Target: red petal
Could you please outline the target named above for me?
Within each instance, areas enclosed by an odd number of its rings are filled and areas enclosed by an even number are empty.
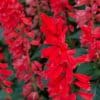
[[[79,95],[86,100],[93,100],[93,94],[82,92],[78,92]]]

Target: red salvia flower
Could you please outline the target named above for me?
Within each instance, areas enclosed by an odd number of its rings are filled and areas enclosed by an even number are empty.
[[[85,63],[93,61],[99,61],[100,57],[100,27],[96,26],[95,23],[100,21],[100,13],[99,15],[100,10],[99,8],[100,4],[100,0],[75,0],[75,2],[67,0],[26,0],[25,3],[26,9],[25,13],[24,8],[21,3],[17,0],[0,0],[0,23],[3,29],[3,34],[5,42],[12,57],[12,64],[14,68],[16,77],[20,81],[24,81],[24,84],[22,92],[23,96],[28,100],[37,100],[41,99],[38,92],[38,88],[42,91],[44,88],[42,81],[44,77],[47,81],[47,87],[50,97],[54,100],[77,100],[77,95],[81,96],[85,100],[93,100],[93,95],[94,94],[90,93],[91,89],[91,82],[90,84],[91,77],[87,75],[80,73],[76,71],[79,64]],[[8,64],[5,60],[5,56],[2,51],[2,48],[0,48],[0,88],[9,93],[13,92],[12,88],[13,83],[8,79],[13,73],[9,68]],[[66,41],[66,36],[69,36],[69,34],[77,30],[74,28],[79,28],[82,32],[80,38],[81,46],[86,48],[87,53],[80,56],[75,57],[76,49],[71,49]],[[42,49],[41,54],[41,58],[46,58],[48,62],[42,64],[36,60],[32,61],[30,52],[32,46],[39,46],[43,42],[44,45],[47,45],[47,47]],[[51,10],[52,18],[43,13],[40,12],[48,12],[51,6]],[[85,8],[81,10],[79,6],[85,6]],[[45,36],[41,38],[41,33]],[[73,87],[77,88],[77,91],[73,89]],[[27,17],[26,14],[29,16],[31,17]],[[74,17],[75,21],[73,19]],[[33,19],[33,24],[32,22]]]
[[[12,70],[10,70],[8,69],[8,65],[5,61],[5,59],[4,55],[0,49],[0,54],[2,55],[0,59],[0,87],[5,91],[8,93],[12,93],[13,91],[11,87],[13,83],[7,79],[13,74]]]
[[[81,37],[81,44],[86,47],[88,47],[88,51],[90,58],[90,59],[99,58],[100,58],[100,51],[99,53],[100,49],[100,39],[99,41],[100,37],[99,35],[100,31],[100,28],[98,27],[94,28],[96,29],[91,29],[93,28],[89,26],[84,26],[81,28],[83,33]]]
[[[62,12],[63,14],[65,9],[72,10],[73,7],[71,6],[68,0],[50,0],[50,2],[52,9],[54,13],[54,15],[58,15],[57,16],[62,14]]]
[[[47,48],[43,49],[42,53],[42,57],[47,58],[48,58],[48,61],[46,65],[48,67],[46,71],[44,71],[44,75],[45,75],[49,82],[48,83],[48,90],[50,94],[51,98],[52,96],[54,100],[58,99],[56,100],[70,100],[68,99],[75,100],[76,96],[74,95],[72,95],[71,85],[72,85],[74,79],[74,75],[73,71],[76,67],[78,64],[89,61],[89,59],[88,55],[81,56],[76,58],[74,57],[75,51],[76,50],[70,50],[68,46],[65,42],[64,39],[65,41],[66,25],[64,28],[64,24],[63,21],[58,22],[60,23],[54,24],[57,22],[54,22],[60,19],[55,19],[47,16],[43,14],[41,16],[42,21],[42,25],[41,27],[42,31],[45,35],[46,40],[45,41],[46,44],[51,45]],[[90,90],[90,82],[89,84],[90,79],[88,78],[87,80],[84,78],[89,77],[84,75],[78,74],[76,74],[76,77],[79,81],[74,82],[74,84],[78,86],[80,88],[87,90],[87,91]],[[57,31],[58,29],[58,25],[60,30],[63,27],[62,31],[59,30],[60,31]],[[81,82],[82,75],[84,80]],[[63,37],[63,39],[59,39],[59,37]],[[64,33],[62,35],[62,32],[64,29]],[[55,40],[53,39],[56,38]],[[72,97],[72,99],[71,98],[69,97]],[[50,41],[49,39],[50,37]]]

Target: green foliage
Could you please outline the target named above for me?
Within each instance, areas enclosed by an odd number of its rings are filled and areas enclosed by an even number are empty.
[[[8,95],[3,91],[1,89],[0,94],[0,100],[5,100],[5,97]]]
[[[22,95],[22,87],[24,84],[24,82],[18,82],[16,79],[14,82],[13,88],[14,92],[15,93],[11,94],[12,100],[25,100]]]

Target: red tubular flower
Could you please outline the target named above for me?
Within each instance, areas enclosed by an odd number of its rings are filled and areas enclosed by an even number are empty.
[[[98,27],[97,27],[94,29],[93,29],[89,26],[86,26],[86,25],[81,28],[83,33],[82,32],[81,41],[82,46],[88,47],[88,51],[90,59],[99,58],[100,58],[100,51],[99,53],[100,49],[100,39],[99,41],[100,37],[99,35],[100,31],[100,28]]]
[[[68,10],[72,10],[73,7],[70,5],[68,0],[50,0],[50,2],[52,9],[54,13],[54,15],[59,15],[64,12],[64,11],[67,7]]]
[[[64,43],[65,39],[65,34],[67,30],[67,28],[64,23],[64,21],[60,18],[56,20],[55,18],[51,18],[44,14],[41,14],[41,18],[43,22],[43,24],[41,28],[42,32],[44,33],[46,37],[45,42],[47,44],[55,44]],[[50,33],[52,34],[49,34]]]
[[[77,95],[80,95],[83,99],[88,100],[92,100],[94,96],[90,93],[91,87],[90,83],[91,77],[88,76],[80,73],[75,73],[76,68],[79,64],[91,61],[93,58],[100,59],[100,29],[99,27],[92,29],[93,24],[94,22],[90,19],[97,20],[99,19],[99,13],[98,15],[99,10],[97,10],[98,6],[100,5],[99,0],[95,0],[95,2],[92,7],[89,1],[91,0],[74,0],[77,1],[77,2],[75,6],[80,6],[85,4],[87,9],[83,10],[74,10],[71,4],[70,5],[69,0],[50,0],[50,2],[51,8],[54,14],[54,16],[52,17],[48,17],[45,13],[40,15],[40,11],[37,13],[39,11],[32,10],[33,6],[37,3],[33,0],[26,0],[26,3],[32,7],[32,9],[27,9],[32,11],[39,15],[30,14],[29,12],[29,15],[33,17],[33,15],[36,22],[33,20],[34,24],[33,27],[30,19],[26,17],[23,6],[17,1],[19,0],[0,0],[0,22],[3,28],[4,36],[5,43],[8,45],[9,51],[11,53],[12,57],[12,64],[14,67],[16,76],[20,81],[24,81],[25,83],[22,94],[29,100],[35,100],[40,99],[38,94],[37,91],[37,87],[42,90],[43,89],[43,85],[41,81],[41,76],[45,77],[48,81],[48,91],[53,100],[76,100]],[[75,18],[82,31],[81,42],[82,46],[87,47],[88,49],[88,54],[84,54],[80,56],[76,57],[75,56],[76,51],[75,49],[71,49],[69,48],[67,43],[66,42],[66,35],[68,31],[74,32],[74,25],[73,20],[71,23],[70,17]],[[35,36],[35,34],[32,30],[32,28],[35,28],[40,25],[37,24],[40,23],[41,27],[41,31],[44,35],[45,37],[44,44],[48,45],[48,47],[43,49],[41,53],[42,53],[42,58],[47,58],[48,60],[46,64],[45,64],[47,68],[42,73],[42,66],[39,62],[35,61],[31,61],[29,52],[31,48],[31,45],[39,45],[40,43],[40,34],[39,32],[39,36]],[[5,91],[8,93],[12,93],[12,88],[11,90],[12,83],[7,79],[12,75],[12,71],[8,69],[8,65],[5,61],[5,59],[3,53],[0,53],[0,87]],[[34,7],[39,10],[39,6],[43,6],[42,3],[47,1],[43,0],[39,0],[42,2],[37,2],[38,5]],[[75,87],[79,90],[75,91],[71,88]],[[74,11],[76,12],[76,15],[74,15]],[[66,17],[67,15],[67,20],[65,23]],[[40,22],[39,17],[41,17],[41,21]],[[33,2],[33,5],[31,3]],[[94,16],[91,15],[93,14]],[[83,24],[88,24],[86,25]]]
[[[43,24],[42,26],[42,30],[45,34],[46,38],[46,44],[50,44],[55,46],[51,46],[43,50],[43,57],[44,57],[48,58],[48,62],[47,66],[49,67],[47,71],[45,73],[47,78],[51,79],[50,80],[48,86],[49,84],[49,88],[48,90],[51,95],[51,96],[55,97],[54,96],[58,95],[60,100],[62,97],[62,99],[67,98],[67,94],[68,94],[70,90],[70,86],[72,79],[73,75],[72,74],[72,69],[69,63],[68,65],[67,63],[69,60],[68,56],[65,57],[66,53],[67,55],[68,48],[66,44],[64,42],[65,36],[65,32],[62,34],[63,29],[62,31],[56,31],[56,30],[59,25],[60,24],[62,28],[63,24],[62,22],[58,24],[54,24],[54,20],[55,21],[53,18],[49,18],[49,17],[43,14],[41,15]],[[51,36],[51,39],[48,41],[49,36]],[[52,41],[53,38],[58,38],[56,39],[54,40],[56,41]],[[58,39],[61,37],[63,37],[63,39]],[[56,53],[52,53],[55,51],[56,51]],[[66,71],[68,72],[66,76]],[[59,29],[61,29],[60,26]],[[46,21],[45,19],[46,16]],[[68,83],[67,81],[68,79]],[[56,74],[53,74],[54,73]]]
[[[1,4],[0,2],[0,22],[2,22],[2,23],[5,28],[9,28],[10,29],[16,27],[16,25],[20,22],[22,22],[26,24],[26,25],[30,25],[30,23],[29,19],[25,18],[25,16],[23,12],[23,8],[22,5],[17,1],[19,0],[13,0],[7,1],[9,0],[2,0],[4,1],[0,0]]]
[[[2,25],[4,28],[4,38],[6,42],[7,46],[8,45],[10,53],[12,54],[13,62],[14,67],[16,71],[16,75],[19,80],[23,80],[27,81],[31,76],[30,69],[31,61],[30,63],[29,51],[31,43],[30,43],[28,38],[25,38],[30,35],[26,35],[31,31],[27,28],[30,26],[31,28],[31,23],[29,18],[26,18],[24,13],[22,5],[16,0],[12,0],[8,1],[7,0],[3,0],[2,2],[1,0],[0,6],[1,10],[0,8],[0,21]],[[7,72],[6,75],[9,72],[5,70]],[[34,38],[33,36],[32,38]]]
[[[79,10],[77,8],[75,14],[76,12],[75,16],[76,14],[76,21],[78,24],[78,26],[88,25],[92,24],[93,26],[96,21],[99,22],[100,22],[99,18],[100,20],[99,11],[100,13],[99,8],[100,2],[97,0],[92,0],[94,1],[88,0],[75,0],[76,4],[75,6],[77,6],[77,7],[85,5],[85,9]]]
[[[44,71],[44,75],[48,80],[49,78],[48,86],[48,90],[50,94],[51,97],[53,97],[53,100],[75,100],[76,98],[76,94],[73,94],[71,88],[72,83],[73,85],[74,76],[73,70],[75,69],[78,64],[89,61],[88,56],[88,55],[81,56],[76,58],[74,57],[75,51],[76,50],[70,50],[68,46],[65,42],[66,26],[65,27],[63,21],[60,21],[60,22],[56,24],[55,20],[59,20],[60,19],[56,19],[46,16],[48,15],[43,14],[41,15],[42,23],[41,29],[45,36],[45,43],[49,45],[51,45],[47,48],[43,49],[42,53],[42,57],[47,58],[48,58],[48,61],[46,65],[48,67],[47,70]],[[79,87],[88,91],[89,90],[90,90],[89,78],[85,81],[85,79],[85,78],[89,76],[87,76],[79,74],[76,74],[75,76],[79,81],[78,80],[75,84]],[[84,79],[81,83],[82,76],[84,76],[83,79]],[[83,81],[84,81],[86,82],[84,84]],[[62,37],[62,39],[59,38]],[[59,30],[58,28],[59,26]],[[63,31],[64,29],[64,33]],[[60,30],[61,29],[63,30]]]
[[[70,1],[68,0],[48,0],[50,3],[52,13],[53,11],[53,16],[56,18],[60,18],[60,22],[62,18],[65,24],[66,23],[68,28],[70,32],[73,32],[74,30],[74,26],[69,22],[69,18],[75,19],[76,14],[74,13],[74,9]],[[61,27],[61,24],[60,26],[61,23],[60,23],[58,27],[62,28]],[[58,19],[54,22],[56,23]]]
[[[7,79],[13,74],[12,70],[10,70],[8,69],[8,65],[5,61],[5,59],[4,55],[1,51],[0,49],[0,54],[2,55],[0,59],[0,87],[5,91],[8,93],[12,93],[12,91],[13,91],[11,87],[13,83]]]
[[[75,85],[82,89],[90,91],[89,90],[91,89],[90,84],[86,83],[83,83],[78,81],[74,83]]]
[[[89,83],[89,82],[91,78],[92,77],[82,74],[77,73],[73,75],[77,78],[76,79],[84,83],[85,82]]]
[[[29,83],[30,81],[31,85],[30,87],[32,88],[32,80],[33,74],[32,67],[32,63],[30,59],[30,56],[29,51],[31,47],[32,44],[34,44],[34,41],[37,42],[33,39],[35,39],[34,33],[31,29],[32,25],[31,20],[25,16],[24,10],[22,5],[18,2],[18,0],[0,0],[0,22],[4,29],[3,34],[4,32],[4,39],[6,44],[8,45],[9,51],[11,53],[12,57],[12,64],[14,67],[16,73],[15,74],[18,79],[18,80],[27,82]],[[5,69],[0,69],[0,73],[7,77],[12,73],[9,70]],[[6,91],[11,92],[9,88],[7,88]],[[32,90],[31,91],[30,89],[26,91],[30,92],[28,91],[32,92]],[[7,85],[7,83],[6,81],[5,85]],[[9,83],[8,83],[9,86],[11,84]],[[0,78],[2,78],[1,76]],[[38,43],[39,45],[39,42]],[[2,58],[2,55],[1,56]]]
[[[83,99],[88,100],[93,100],[93,94],[82,92],[78,92],[78,93]]]
[[[23,6],[16,0],[10,0],[12,1],[3,0],[5,1],[1,1],[0,6],[0,22],[2,25],[4,29],[4,36],[5,42],[8,46],[10,54],[11,52],[13,62],[12,63],[14,67],[16,73],[15,74],[18,80],[26,82],[25,83],[25,85],[23,87],[23,96],[27,97],[27,99],[30,99],[30,96],[33,100],[34,98],[32,97],[34,90],[34,88],[36,89],[37,87],[42,88],[41,80],[41,66],[38,62],[34,62],[35,65],[33,69],[33,62],[31,62],[30,57],[29,51],[31,47],[31,45],[39,45],[39,39],[35,39],[35,37],[34,33],[31,29],[32,26],[31,25],[30,19],[26,17],[23,10]],[[8,87],[9,88],[5,88],[4,90],[9,93],[13,91],[11,90],[10,86],[10,82],[4,81],[4,85]],[[10,74],[10,71],[5,69],[4,68],[2,72],[0,68],[0,71],[3,75],[5,71],[6,73],[5,79],[7,77],[9,76],[6,76]],[[38,76],[34,82],[33,79],[34,75],[38,75]],[[35,88],[34,86],[33,88],[33,84],[37,84]],[[3,56],[1,53],[0,58],[0,60]],[[4,79],[3,77],[0,77],[0,81],[2,79]],[[5,67],[7,66],[5,65],[4,65]]]
[[[93,29],[89,26],[85,26],[81,27],[81,28],[84,33],[82,36],[81,41],[81,42],[83,46],[86,45],[90,45],[94,40],[93,36],[91,32],[91,29]]]

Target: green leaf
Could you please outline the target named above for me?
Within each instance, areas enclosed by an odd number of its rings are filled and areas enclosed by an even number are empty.
[[[93,95],[94,93],[94,99],[92,100],[100,100],[100,84],[95,84],[91,87],[93,87],[92,90]]]
[[[23,96],[22,95],[22,87],[24,84],[24,82],[19,82],[15,81],[14,83],[15,83],[13,87],[14,92],[13,93],[12,95],[11,93],[12,99],[13,100],[24,100]],[[16,97],[17,97],[17,98],[16,99]]]
[[[69,0],[69,3],[73,5],[74,3],[75,5],[75,0]]]
[[[76,9],[81,10],[83,10],[87,7],[84,5],[75,7]]]
[[[34,60],[40,57],[41,55],[41,50],[44,48],[48,47],[48,45],[43,45],[41,46],[35,50],[35,51],[31,57],[31,60]],[[32,51],[31,50],[31,52],[32,52]]]
[[[86,49],[82,48],[76,48],[76,52],[75,57],[80,56],[83,54],[86,54],[87,53]]]
[[[69,17],[67,18],[68,22],[73,23],[75,23],[75,19],[71,18],[73,17]]]
[[[0,100],[5,100],[5,97],[8,95],[3,91],[1,89],[0,94]]]
[[[73,39],[79,39],[80,35],[80,33],[79,35],[80,31],[75,31],[77,32],[74,32],[69,36],[66,38]]]
[[[81,63],[78,67],[77,65],[77,69],[76,72],[79,73],[90,75],[92,75],[94,71],[94,66],[93,68],[94,64],[95,63],[86,63],[82,64]]]

